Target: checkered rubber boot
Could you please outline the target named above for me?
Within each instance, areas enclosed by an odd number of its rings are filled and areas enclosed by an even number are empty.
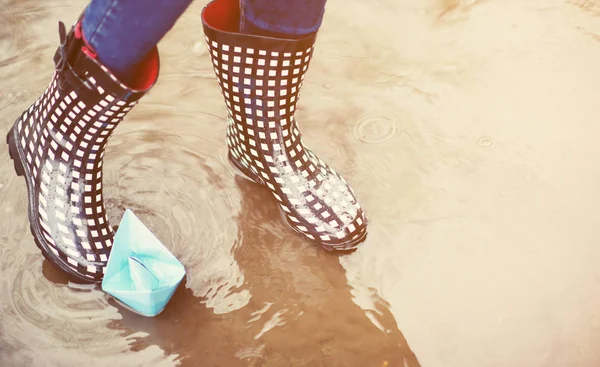
[[[27,185],[29,202],[28,212],[31,232],[38,247],[50,262],[79,281],[93,283],[101,281],[111,248],[114,233],[107,219],[102,192],[102,164],[105,145],[116,126],[155,82],[158,75],[159,60],[156,49],[149,55],[140,72],[140,80],[133,83],[136,89],[125,86],[94,58],[94,54],[82,38],[80,22],[67,35],[65,27],[61,21],[59,29],[61,43],[54,57],[55,71],[52,80],[42,96],[19,117],[6,137],[17,174],[24,177]]]
[[[267,187],[278,202],[289,225],[308,239],[318,243],[330,250],[350,250],[366,239],[367,230],[365,216],[352,190],[343,178],[304,145],[294,115],[300,89],[312,55],[316,34],[297,40],[271,38],[237,33],[239,18],[236,0],[217,0],[209,4],[204,10],[202,15],[205,35],[213,65],[228,111],[227,141],[231,163],[248,178]]]

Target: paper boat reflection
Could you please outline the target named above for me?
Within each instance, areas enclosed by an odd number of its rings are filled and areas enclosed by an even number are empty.
[[[117,231],[102,283],[102,289],[139,314],[150,317],[158,315],[165,307],[185,275],[185,270],[183,266],[175,257],[131,211],[127,210],[124,215]]]

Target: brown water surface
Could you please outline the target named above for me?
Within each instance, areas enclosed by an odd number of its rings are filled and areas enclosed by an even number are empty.
[[[598,224],[600,201],[600,102],[600,1],[591,0],[423,0],[329,0],[326,16],[297,113],[307,145],[342,173],[355,189],[371,221],[368,240],[357,252],[339,257],[309,245],[282,224],[276,203],[265,190],[236,176],[226,161],[224,108],[205,47],[199,14],[206,1],[196,1],[160,45],[162,68],[159,83],[118,128],[105,156],[105,190],[110,219],[115,225],[130,207],[185,265],[188,277],[164,312],[154,319],[131,314],[99,290],[72,284],[43,260],[31,237],[26,216],[26,191],[23,179],[15,175],[5,145],[0,145],[0,366],[194,366],[529,367],[600,366],[600,230]],[[17,116],[41,93],[51,77],[53,53],[57,45],[57,20],[72,23],[86,3],[82,0],[0,0],[0,133],[5,134]]]

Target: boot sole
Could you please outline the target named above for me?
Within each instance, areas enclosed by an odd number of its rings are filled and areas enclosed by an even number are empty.
[[[28,195],[28,218],[30,225],[30,231],[38,248],[39,248],[45,258],[53,265],[71,277],[81,283],[93,284],[101,282],[98,280],[91,279],[74,272],[73,269],[60,260],[51,255],[51,251],[42,238],[40,230],[34,218],[38,217],[36,210],[32,206],[34,199],[32,192],[35,187],[30,175],[26,170],[23,164],[23,156],[15,138],[14,126],[7,134],[6,142],[8,146],[9,155],[12,160],[16,174],[25,178]]]
[[[280,209],[279,209],[282,218],[294,232],[299,234],[309,242],[319,245],[329,252],[344,253],[351,253],[355,251],[360,244],[366,240],[367,234],[366,232],[360,237],[335,245],[327,245],[317,240],[312,240],[306,237],[306,235],[295,228],[293,224],[288,219],[284,212]],[[232,158],[231,154],[228,154],[228,160],[233,167],[237,174],[253,183],[260,185],[264,187],[265,185],[261,180],[253,178],[254,174],[250,175],[245,168],[241,166]]]

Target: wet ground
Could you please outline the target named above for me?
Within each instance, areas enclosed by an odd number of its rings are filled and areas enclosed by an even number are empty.
[[[530,0],[526,1],[472,0],[330,0],[311,69],[306,80],[298,113],[306,143],[343,174],[354,187],[371,221],[368,241],[356,252],[339,258],[307,244],[284,226],[269,192],[237,177],[226,162],[224,109],[203,40],[200,12],[205,1],[196,1],[161,45],[162,71],[158,85],[117,130],[105,158],[105,182],[110,218],[116,224],[126,208],[131,208],[184,263],[189,276],[161,316],[149,320],[123,309],[99,290],[70,284],[41,257],[28,230],[25,181],[15,175],[4,144],[0,148],[0,366],[306,366],[551,367],[600,365],[600,228],[598,224],[600,201],[600,121],[600,0]],[[59,18],[71,24],[86,1],[0,0],[0,132],[5,133],[19,114],[42,92],[50,78]]]

